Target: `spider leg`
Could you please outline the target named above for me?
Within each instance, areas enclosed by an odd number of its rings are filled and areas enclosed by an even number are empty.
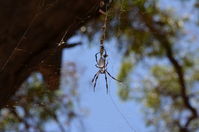
[[[104,49],[105,55],[104,53],[105,57],[109,57],[108,56],[106,49]]]
[[[93,83],[96,77],[99,73],[99,70],[94,76],[92,80],[92,84]]]
[[[95,54],[95,59],[97,64],[98,64],[98,60],[97,55],[101,52],[99,52]]]
[[[108,95],[108,84],[106,72],[104,73],[105,75],[106,87],[106,91]]]
[[[119,82],[123,82],[119,80],[114,77],[106,70],[107,74],[113,79]]]
[[[94,89],[93,89],[95,93],[95,89],[98,77],[99,77],[99,72],[98,72],[95,79],[94,84]]]
[[[106,61],[105,67],[109,66],[108,65],[108,61]]]

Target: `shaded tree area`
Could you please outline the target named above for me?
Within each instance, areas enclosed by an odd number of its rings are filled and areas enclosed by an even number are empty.
[[[195,132],[199,131],[198,103],[199,97],[198,83],[199,79],[198,54],[199,48],[197,35],[195,33],[199,30],[198,25],[198,1],[187,1],[173,0],[178,3],[175,10],[166,8],[160,3],[164,0],[118,0],[113,3],[108,13],[107,29],[106,40],[116,39],[118,43],[114,46],[119,48],[118,54],[122,54],[123,58],[118,76],[127,86],[121,85],[118,88],[118,94],[123,101],[136,101],[143,104],[143,111],[145,114],[145,121],[146,125],[152,127],[152,131],[175,132]],[[45,28],[47,32],[41,40],[32,33],[39,35],[36,27],[42,24],[40,22],[51,22],[51,17],[47,19],[49,15],[42,17],[38,21],[38,25],[28,32],[32,37],[22,38],[24,43],[29,43],[28,47],[14,49],[15,45],[11,48],[0,48],[2,54],[7,54],[7,57],[1,59],[1,67],[5,70],[1,70],[1,78],[3,85],[8,84],[10,89],[15,85],[17,86],[14,90],[4,89],[13,93],[30,73],[17,77],[24,79],[13,84],[9,83],[11,78],[9,76],[17,75],[21,72],[20,68],[26,70],[23,64],[28,64],[26,60],[30,61],[28,69],[41,72],[45,79],[43,80],[40,74],[35,74],[22,85],[20,89],[9,103],[11,105],[2,110],[2,115],[0,119],[0,129],[5,131],[9,128],[18,131],[27,131],[31,129],[39,131],[46,131],[45,124],[53,120],[61,131],[65,131],[57,113],[61,111],[62,115],[66,115],[67,128],[70,128],[70,122],[72,119],[79,118],[80,112],[76,110],[74,105],[78,96],[78,87],[75,82],[78,78],[75,76],[76,68],[75,64],[70,63],[66,69],[66,76],[73,79],[68,82],[73,82],[68,91],[68,92],[60,94],[59,90],[51,91],[48,86],[54,87],[55,75],[54,71],[43,68],[43,64],[37,63],[43,60],[48,67],[52,65],[60,69],[61,48],[58,50],[55,44],[61,40],[64,33],[67,28],[74,20],[76,15],[72,15],[72,20],[67,26],[68,17],[59,21],[55,21],[55,26],[50,25],[46,27],[57,27],[58,29],[52,32],[54,38],[49,34],[47,28]],[[94,35],[99,33],[99,29],[103,26],[104,16],[91,20],[84,28],[82,35],[93,41]],[[32,46],[39,41],[41,47],[36,50],[35,54],[41,53],[45,55],[24,55],[26,51],[32,52]],[[175,11],[188,4],[193,12],[193,14],[184,14]],[[11,61],[4,66],[8,56],[12,53],[13,49],[17,51],[10,60],[12,60],[16,57],[17,64]],[[75,9],[89,9],[96,4],[87,3],[79,6]],[[77,25],[65,39],[67,40],[85,21]],[[83,14],[85,19],[86,11],[79,13],[74,9],[66,8],[79,14]],[[28,24],[26,25],[17,38],[22,36]],[[95,16],[99,8],[94,8],[95,10],[90,12]],[[55,50],[60,54],[56,54],[48,51]],[[49,59],[51,56],[60,59]],[[34,67],[40,67],[40,70],[35,70]],[[1,40],[12,41],[13,39],[4,39]],[[189,32],[191,26],[195,28]],[[41,46],[44,41],[45,47]],[[52,73],[53,78],[48,74]],[[33,109],[36,105],[37,110]],[[1,44],[0,46],[9,46]],[[42,49],[47,50],[45,53]],[[55,65],[51,63],[60,64]],[[59,11],[55,16],[60,13]],[[17,69],[14,73],[14,69]],[[47,80],[48,84],[44,80]],[[39,66],[34,65],[39,64]]]
[[[73,35],[77,29],[89,19],[98,15],[99,4],[99,0],[80,0],[76,1],[70,0],[71,1],[61,0],[52,1],[46,0],[33,0],[31,1],[21,0],[13,2],[12,0],[6,0],[8,1],[1,0],[0,3],[0,30],[0,76],[0,90],[1,88],[0,97],[0,105],[1,107],[5,105],[10,97],[12,96],[22,83],[33,71],[37,71],[42,73],[45,79],[48,84],[49,89],[56,89],[59,84],[60,69],[61,59],[61,52],[63,48],[70,48],[76,45],[63,44],[58,46],[61,40],[65,41]],[[67,35],[62,38],[67,29]]]
[[[66,118],[64,122],[67,127],[70,123],[70,120],[77,115],[73,111],[73,101],[76,96],[74,91],[68,90],[68,94],[61,94],[58,90],[60,79],[60,73],[62,54],[62,49],[67,48],[71,48],[80,44],[71,44],[65,43],[76,31],[79,28],[89,20],[99,16],[99,0],[57,0],[53,1],[49,0],[17,0],[19,1],[6,0],[8,1],[0,0],[0,78],[0,98],[1,116],[0,131],[26,131],[42,131],[49,130],[45,127],[45,123],[54,122],[58,125],[58,130],[65,132],[64,128],[59,120],[57,116],[57,112],[62,112]],[[69,72],[71,76],[75,73]],[[35,72],[40,72],[41,74]]]

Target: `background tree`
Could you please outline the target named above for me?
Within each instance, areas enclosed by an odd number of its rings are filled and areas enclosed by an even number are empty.
[[[192,40],[195,35],[191,35],[186,31],[188,26],[192,25],[198,31],[198,19],[191,19],[189,15],[193,15],[192,17],[196,18],[198,14],[188,14],[188,16],[183,16],[181,13],[182,8],[176,7],[180,9],[179,13],[173,9],[165,9],[160,3],[163,1],[149,0],[122,0],[116,2],[113,7],[109,12],[109,28],[107,32],[109,38],[113,37],[119,41],[118,46],[122,51],[124,57],[119,76],[120,81],[121,80],[130,82],[128,87],[120,87],[119,94],[122,100],[137,99],[145,104],[146,122],[149,126],[153,126],[158,131],[177,131],[186,132],[199,130],[198,107],[198,63],[197,59],[198,55],[198,40]],[[187,5],[191,6],[192,12],[197,12],[198,2],[196,1],[174,1],[183,6]],[[145,74],[149,74],[147,77],[139,76],[136,73],[139,68],[146,69]],[[99,29],[100,25],[95,24],[91,24],[92,28],[90,29]],[[88,34],[91,36],[95,30],[91,30]],[[129,78],[131,74],[134,78]]]
[[[199,121],[198,116],[197,102],[198,96],[196,91],[198,86],[195,84],[199,81],[193,76],[197,75],[198,68],[196,68],[198,63],[196,53],[198,49],[197,43],[190,45],[191,42],[186,43],[180,42],[180,41],[184,35],[189,35],[184,33],[185,29],[183,24],[191,24],[190,20],[181,17],[183,16],[172,15],[173,10],[163,10],[158,7],[157,1],[125,1],[125,5],[128,11],[124,13],[127,17],[119,19],[122,26],[119,28],[125,33],[120,36],[128,40],[127,47],[128,47],[125,52],[125,56],[129,58],[133,57],[137,57],[137,58],[133,64],[132,70],[136,68],[136,64],[143,63],[150,63],[149,61],[155,59],[155,64],[149,64],[149,70],[150,74],[149,78],[143,78],[138,89],[142,92],[143,96],[138,98],[146,103],[147,109],[144,109],[148,116],[146,116],[148,125],[152,125],[159,131],[179,131],[183,132],[194,131],[199,131],[198,125]],[[121,78],[125,77],[123,70],[127,65],[124,63],[119,76]],[[182,47],[186,45],[195,47],[194,51]],[[134,97],[135,87],[129,91],[132,95],[130,96]],[[124,93],[121,88],[120,93]],[[188,2],[183,4],[189,4]],[[145,62],[146,58],[148,62]],[[194,4],[192,8],[194,9]]]

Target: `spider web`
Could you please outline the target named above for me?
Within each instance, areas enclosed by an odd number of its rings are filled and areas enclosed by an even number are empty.
[[[47,6],[44,10],[43,8],[44,7],[42,7],[45,2],[45,0],[41,0],[41,2],[40,0],[37,7],[39,7],[35,10],[37,10],[30,23],[19,40],[16,45],[16,46],[8,57],[8,58],[3,65],[1,69],[1,71],[3,71],[11,59],[15,53],[17,51],[22,50],[18,48],[25,38],[27,38],[27,35],[29,31],[33,25],[36,20],[43,11],[49,9],[50,7],[51,6]]]
[[[12,49],[11,53],[3,64],[0,71],[4,71],[5,68],[15,54],[16,51],[20,51],[27,52],[26,50],[22,49],[19,48],[21,44],[24,40],[25,38],[29,38],[28,37],[27,35],[37,19],[39,18],[42,13],[50,9],[58,2],[57,0],[52,3],[49,4],[45,7],[44,8],[45,0],[40,0],[38,4],[36,11],[37,10],[35,14],[30,22],[28,26],[21,37],[20,38],[17,43],[13,50]],[[61,42],[58,42],[56,47],[58,47],[54,49],[60,48],[64,48],[66,43],[66,38],[67,40],[70,35],[71,37],[71,34],[69,34],[74,27],[78,27],[83,24],[87,20],[91,17],[89,14],[94,11],[98,8],[98,4],[97,2],[94,6],[85,13],[83,18],[77,17],[76,18],[72,23],[72,24],[68,26],[68,27],[65,31],[60,41]],[[40,64],[42,61],[41,59],[41,61]]]

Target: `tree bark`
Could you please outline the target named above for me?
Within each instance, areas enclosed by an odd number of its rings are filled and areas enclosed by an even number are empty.
[[[61,57],[61,53],[63,46],[57,46],[61,39],[65,41],[73,35],[78,28],[90,19],[98,15],[99,5],[99,0],[15,0],[17,1],[9,0],[0,0],[0,108],[4,107],[8,101],[15,93],[24,81],[32,72],[37,71],[42,73],[50,89],[56,89],[59,84]],[[66,32],[67,29],[67,35],[63,38],[62,37]]]

